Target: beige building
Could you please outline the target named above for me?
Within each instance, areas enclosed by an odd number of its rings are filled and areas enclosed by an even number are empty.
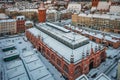
[[[26,18],[30,18],[31,19],[35,14],[37,17],[38,10],[36,9],[24,9],[20,10],[17,8],[10,8],[6,9],[5,13],[8,15],[12,16],[13,18],[20,15],[24,15]]]
[[[16,20],[14,19],[8,19],[6,20],[0,20],[0,36],[6,35],[9,34],[15,34],[16,32]]]
[[[120,16],[115,15],[101,14],[88,14],[83,13],[79,14],[73,14],[72,17],[72,22],[77,25],[80,26],[88,27],[99,30],[105,31],[109,31],[113,32],[120,33]]]

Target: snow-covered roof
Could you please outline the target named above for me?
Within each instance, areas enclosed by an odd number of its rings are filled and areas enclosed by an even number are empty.
[[[38,9],[22,9],[24,10],[19,10],[19,12],[38,12]]]
[[[77,16],[79,16],[92,18],[97,18],[108,19],[112,20],[115,19],[120,20],[120,16],[114,15],[102,14],[88,14],[82,13]]]
[[[97,10],[97,7],[93,7],[92,6],[91,11],[93,11]]]
[[[80,61],[82,59],[82,55],[83,51],[86,57],[87,49],[89,53],[91,50],[91,44],[92,46],[92,47],[94,50],[97,45],[96,43],[90,41],[89,43],[80,47],[76,49],[72,49],[68,47],[62,43],[48,35],[39,30],[35,28],[32,28],[27,30],[29,31],[34,35],[36,36],[36,34],[42,37],[43,38],[43,42],[49,46],[47,47],[53,48],[51,49],[56,51],[56,55],[57,54],[61,57],[62,57],[67,61],[68,61],[69,64],[72,53],[74,56],[74,62]]]
[[[25,26],[33,25],[34,24],[33,21],[25,21]]]
[[[7,19],[8,17],[6,14],[2,13],[0,13],[0,19]]]
[[[93,80],[112,80],[110,78],[103,73],[101,73],[98,77]]]
[[[24,54],[23,52],[21,56],[24,62],[25,62],[25,66],[27,66],[27,69],[29,73],[31,79],[34,80],[45,80],[49,79],[50,80],[54,80],[54,79],[50,73],[46,68],[45,66],[40,59],[37,54],[33,51],[25,51]]]
[[[28,57],[24,59],[26,63],[29,63],[40,59],[35,55],[30,55],[32,56],[28,56]]]
[[[100,33],[88,32],[84,30],[82,33],[84,34],[88,34],[97,38],[101,39],[105,38],[103,39],[113,42],[118,42],[120,40],[116,40],[111,37],[112,36],[105,35],[105,37]]]
[[[66,10],[62,10],[59,12],[63,14],[68,12],[69,12],[69,11],[65,9]]]
[[[120,0],[109,0],[112,2],[120,2]]]
[[[110,13],[119,13],[120,11],[120,6],[111,5],[110,8]]]
[[[52,1],[50,0],[48,0],[43,3],[51,4]]]
[[[83,41],[84,43],[88,43],[89,42],[88,38],[85,37],[81,35],[77,34],[73,32],[69,32],[71,31],[61,26],[56,25],[52,23],[47,23],[45,24],[40,25],[42,24],[39,25],[38,23],[37,27],[40,28],[41,28],[50,34],[53,34],[51,36],[53,37],[59,41],[67,45],[68,47],[73,48],[74,45],[74,48],[78,48],[78,47],[82,46]],[[52,36],[53,35],[55,36]]]
[[[57,10],[53,9],[47,9],[46,13],[49,13],[47,14],[52,13],[57,13]]]
[[[63,31],[64,32],[70,32],[70,30],[66,29],[65,28],[51,23],[47,22],[46,24],[53,27]]]
[[[97,8],[97,10],[108,10],[110,5],[110,3],[105,1],[99,1]]]
[[[7,8],[6,11],[11,11],[9,12],[15,11],[19,11],[19,9],[17,8]]]
[[[0,20],[0,23],[7,22],[16,22],[16,19],[9,19],[5,20]]]
[[[120,63],[120,60],[117,62]]]
[[[0,42],[0,47],[4,45],[1,45],[2,42],[5,45],[7,45],[7,43],[11,43],[15,44],[12,46],[15,46],[18,52],[20,52],[20,58],[19,58],[9,61],[6,62],[2,61],[2,66],[3,66],[2,68],[4,75],[2,75],[4,79],[5,80],[54,80],[53,76],[52,76],[48,70],[42,62],[40,58],[39,58],[37,53],[36,53],[35,49],[32,48],[32,44],[28,41],[25,40],[26,37],[24,36],[20,36],[16,35],[18,36],[14,36],[11,38],[1,39]],[[2,56],[3,58],[3,55],[7,53],[0,51],[0,52],[4,53],[0,55],[0,60]],[[1,68],[0,66],[0,70],[1,72]],[[1,65],[1,60],[0,63]]]
[[[109,41],[113,42],[117,43],[116,42],[120,41],[120,40],[113,39],[113,37],[118,38],[120,38],[120,37],[119,37],[112,35],[105,35],[105,37],[104,37],[102,33],[99,33],[91,32],[77,28],[76,27],[75,30],[82,32],[82,34],[87,34],[93,36],[97,38],[101,39],[105,38],[104,39]],[[74,26],[67,25],[65,26],[69,27],[73,29],[75,29],[74,28]]]
[[[85,74],[82,75],[75,80],[89,80]]]
[[[18,54],[18,51],[16,50],[9,50],[11,51],[4,52],[4,57],[10,56],[13,55]]]
[[[19,80],[17,79],[22,80],[29,80],[24,67],[22,61],[21,62],[18,58],[18,60],[11,61],[9,62],[5,62],[5,64],[3,65],[7,66],[3,68],[5,68],[5,75],[4,75],[6,80]]]
[[[80,12],[82,7],[81,4],[75,3],[71,3],[69,4],[68,5],[67,10],[74,12],[74,10],[77,14],[78,13]]]
[[[11,61],[9,64],[9,61],[6,65],[7,70],[14,68],[18,66],[21,66],[22,64],[23,63],[19,60],[14,60],[16,61]]]

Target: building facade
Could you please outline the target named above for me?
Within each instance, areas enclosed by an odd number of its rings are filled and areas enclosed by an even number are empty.
[[[25,32],[25,16],[17,16],[16,19],[16,21],[17,33]]]
[[[89,38],[91,40],[99,44],[104,44],[106,46],[110,46],[114,48],[119,48],[120,46],[120,37],[115,36],[111,35],[109,35],[111,36],[100,33],[92,32],[83,30],[79,28],[76,28],[76,29],[72,27],[71,27],[68,25],[66,25],[65,28],[66,28],[80,34],[85,36]]]
[[[17,32],[16,29],[16,20],[14,19],[8,19],[6,20],[0,20],[0,36],[7,35],[15,34]]]
[[[71,55],[70,59],[70,63],[64,56],[60,56],[60,53],[59,55],[60,52],[55,51],[55,50],[45,43],[42,37],[42,35],[36,36],[36,32],[35,34],[33,32],[34,32],[35,32],[32,28],[30,32],[30,30],[27,30],[26,32],[26,36],[31,43],[32,43],[34,47],[38,49],[38,51],[40,51],[42,55],[50,61],[50,63],[54,65],[61,73],[66,79],[70,80],[74,80],[78,77],[83,74],[87,74],[90,70],[91,69],[97,67],[101,64],[101,62],[105,61],[106,57],[105,48],[97,47],[93,50],[93,48],[91,48],[90,52],[87,51],[84,53],[85,52],[81,53],[82,57],[82,59],[77,61],[78,62],[73,61],[75,60],[74,57],[75,59],[74,55]],[[44,33],[38,32],[42,34]],[[65,54],[63,53],[61,53],[61,54]],[[87,56],[84,55],[87,54]],[[31,31],[32,31],[33,31],[32,33]],[[58,44],[57,46],[59,46]],[[62,48],[61,49],[62,51]]]
[[[46,21],[46,10],[43,2],[42,1],[38,10],[38,15],[39,23],[42,23]]]
[[[77,25],[80,26],[88,27],[91,28],[103,31],[110,32],[120,33],[120,26],[119,28],[120,24],[120,16],[111,15],[105,14],[73,14],[72,17],[72,22]]]

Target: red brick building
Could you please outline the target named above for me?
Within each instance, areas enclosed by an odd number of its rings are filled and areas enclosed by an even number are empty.
[[[114,48],[119,48],[120,46],[120,37],[118,37],[111,35],[107,35],[99,33],[91,32],[79,29],[74,30],[71,28],[67,26],[64,27],[70,30],[75,31],[75,32],[83,35],[87,37],[91,40],[97,43],[103,44],[107,46],[110,46]]]
[[[97,7],[97,6],[99,2],[99,0],[92,0],[92,5],[93,7]]]
[[[46,9],[44,5],[44,2],[41,2],[40,6],[38,10],[38,15],[39,23],[42,23],[46,21]]]
[[[98,67],[101,63],[101,62],[105,61],[106,57],[105,48],[101,46],[99,46],[95,43],[91,42],[89,42],[89,39],[81,35],[77,34],[73,34],[73,32],[69,32],[69,30],[58,28],[55,27],[55,25],[39,24],[38,23],[37,28],[32,28],[27,30],[26,32],[26,36],[31,43],[32,43],[34,47],[38,49],[38,51],[40,51],[43,56],[47,58],[50,62],[51,63],[60,71],[63,76],[69,80],[74,80],[78,77],[83,74],[87,74],[90,70],[92,68]],[[75,38],[72,37],[75,36]],[[37,29],[38,28],[40,29]]]
[[[25,32],[25,16],[17,16],[16,19],[16,21],[17,33]]]

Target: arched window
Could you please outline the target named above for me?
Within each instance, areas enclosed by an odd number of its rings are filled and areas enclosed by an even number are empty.
[[[55,61],[55,57],[52,53],[51,58],[51,59]]]
[[[50,58],[50,51],[48,49],[47,54]]]
[[[63,69],[65,72],[69,73],[69,69],[67,65],[64,64]]]
[[[80,66],[77,66],[75,69],[74,73],[75,75],[80,73],[81,75],[82,70]]]
[[[58,58],[57,60],[57,64],[60,66],[61,66],[61,62]]]

